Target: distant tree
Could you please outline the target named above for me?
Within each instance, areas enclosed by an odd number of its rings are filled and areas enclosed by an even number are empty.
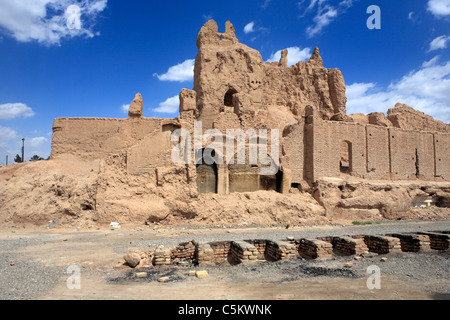
[[[30,159],[30,161],[36,161],[45,160],[45,159],[37,155],[33,155]]]
[[[15,162],[17,163],[21,163],[22,161],[22,159],[19,155],[18,153],[14,159]]]

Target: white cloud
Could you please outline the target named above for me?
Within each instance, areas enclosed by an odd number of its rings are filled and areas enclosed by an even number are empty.
[[[260,6],[264,9],[266,9],[269,5],[271,1],[272,0],[265,0],[263,4]]]
[[[213,15],[211,14],[203,14],[202,17],[205,21],[208,21],[212,19],[213,17]]]
[[[438,56],[436,56],[430,60],[428,61],[423,62],[422,67],[423,68],[427,68],[432,66],[436,64],[440,58],[439,54]]]
[[[253,22],[248,23],[244,28],[244,33],[247,34],[255,31],[254,26],[255,26],[255,22],[251,21]]]
[[[443,36],[440,36],[431,41],[430,45],[429,52],[432,51],[440,49],[444,49],[447,48],[447,43],[450,42],[450,36],[445,35],[441,35]]]
[[[322,29],[328,25],[337,17],[338,13],[333,7],[327,6],[326,7],[320,10],[314,18],[315,25],[309,26],[306,31],[309,37],[313,37],[322,31]]]
[[[427,10],[431,12],[434,16],[440,17],[449,16],[450,14],[450,0],[429,0],[427,6]]]
[[[409,20],[413,20],[413,17],[414,13],[412,10],[410,13],[409,11],[408,18]]]
[[[158,108],[152,110],[158,113],[162,113],[173,114],[178,112],[179,110],[179,95],[172,97],[165,100],[164,102],[160,103]]]
[[[62,38],[69,38],[79,36],[93,37],[92,28],[99,13],[105,9],[108,0],[83,0],[79,1],[73,0],[0,0],[0,28],[20,42],[38,41],[40,43],[47,45],[59,45]]]
[[[338,4],[334,6],[329,4],[326,0],[309,0],[309,4],[305,9],[305,4],[308,0],[301,0],[298,4],[298,8],[303,11],[299,17],[303,18],[310,13],[315,11],[316,13],[313,19],[314,24],[307,27],[306,31],[307,35],[311,38],[321,33],[323,29],[335,20],[340,14],[345,13],[347,9],[353,6],[354,2],[358,1],[360,0],[341,0]]]
[[[125,104],[121,106],[121,110],[123,114],[124,113],[128,114],[129,109],[130,105],[131,104]]]
[[[353,2],[355,1],[359,1],[357,0],[344,0],[340,2],[339,5],[340,6],[345,8],[349,8],[349,7],[353,6]]]
[[[194,71],[195,59],[188,59],[183,62],[169,68],[167,72],[159,76],[156,72],[153,76],[156,76],[159,80],[164,81],[175,81],[177,82],[192,81],[194,76]]]
[[[0,138],[2,141],[3,142],[9,140],[13,140],[18,138],[17,133],[16,131],[10,128],[6,127],[0,126]]]
[[[287,48],[288,52],[288,66],[294,65],[300,61],[302,61],[302,62],[307,60],[311,57],[312,53],[311,48],[306,48],[302,49],[299,47],[289,47],[291,48]],[[278,50],[277,52],[273,53],[267,61],[268,62],[277,62],[280,60],[281,56],[281,51],[283,50]]]
[[[5,163],[5,157],[3,156],[9,155],[9,163],[13,163],[14,156],[17,154],[21,155],[22,149],[22,137],[13,129],[6,127],[0,126],[0,155],[2,155],[2,158],[0,158],[0,163]],[[46,159],[50,154],[51,150],[51,139],[43,136],[38,137],[25,137],[24,146],[25,144],[25,159],[27,162],[32,155],[38,155]]]
[[[31,138],[25,139],[26,146],[30,148],[38,148],[43,146],[50,141],[49,140],[49,139],[45,137],[35,137]]]
[[[397,102],[405,103],[416,109],[434,117],[434,118],[450,124],[450,61],[439,65],[436,57],[428,61],[424,62],[418,70],[414,70],[404,76],[398,82],[393,82],[386,88],[381,88],[374,83],[355,83],[347,87],[347,113],[357,113],[386,112],[388,108],[393,108]]]
[[[32,109],[26,105],[22,103],[7,103],[5,104],[1,104],[0,107],[0,119],[8,120],[20,117],[27,118],[35,115]]]

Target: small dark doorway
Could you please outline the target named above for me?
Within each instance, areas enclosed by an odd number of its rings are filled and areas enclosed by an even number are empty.
[[[197,189],[199,193],[217,193],[217,165],[213,159],[215,155],[215,151],[211,149],[202,149],[197,151],[197,155],[196,159],[200,159],[196,165],[197,175]]]
[[[342,141],[340,145],[340,172],[343,173],[350,174],[352,171],[352,146],[351,142],[347,141]]]

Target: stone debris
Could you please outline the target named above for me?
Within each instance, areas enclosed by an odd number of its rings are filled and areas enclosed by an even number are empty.
[[[166,282],[170,280],[170,277],[168,276],[164,276],[166,277],[162,277],[158,278],[158,280],[156,281],[161,282]]]
[[[195,271],[197,272],[195,274],[197,278],[204,278],[209,276],[207,271],[203,270],[199,271]]]
[[[128,253],[130,254],[126,254],[123,258],[128,265],[133,268],[134,268],[139,265],[140,261],[141,263],[141,258],[140,254],[136,253]]]
[[[145,272],[139,272],[135,274],[136,278],[146,278],[148,274]]]

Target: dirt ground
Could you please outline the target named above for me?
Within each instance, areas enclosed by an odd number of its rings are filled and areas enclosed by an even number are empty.
[[[0,274],[0,287],[4,293],[1,299],[24,299],[53,300],[57,299],[134,300],[304,300],[312,299],[327,300],[337,299],[344,300],[450,299],[450,255],[448,251],[435,251],[427,253],[403,253],[396,255],[386,255],[387,260],[383,261],[377,256],[356,261],[353,257],[338,257],[329,261],[313,261],[297,259],[279,262],[259,262],[253,266],[231,265],[201,267],[195,266],[163,268],[147,270],[147,278],[135,278],[138,271],[118,263],[130,248],[144,248],[150,243],[178,243],[185,239],[199,239],[203,241],[212,241],[218,238],[240,239],[271,238],[280,238],[284,235],[298,237],[305,235],[383,233],[391,231],[450,230],[450,221],[433,222],[404,222],[381,224],[370,226],[324,226],[313,228],[295,228],[287,230],[280,228],[197,229],[175,228],[159,230],[69,230],[55,229],[26,231],[18,229],[3,230],[0,235],[0,254],[3,258]],[[381,289],[369,289],[367,283],[369,275],[366,268],[372,264],[381,268]],[[80,268],[80,287],[71,290],[68,286],[68,280],[72,275],[67,268],[73,265]],[[207,270],[209,277],[199,278],[187,275],[190,270]],[[171,279],[166,282],[157,282],[158,278],[168,275]],[[344,265],[349,262],[354,265],[349,268]],[[27,285],[34,280],[35,286]]]

